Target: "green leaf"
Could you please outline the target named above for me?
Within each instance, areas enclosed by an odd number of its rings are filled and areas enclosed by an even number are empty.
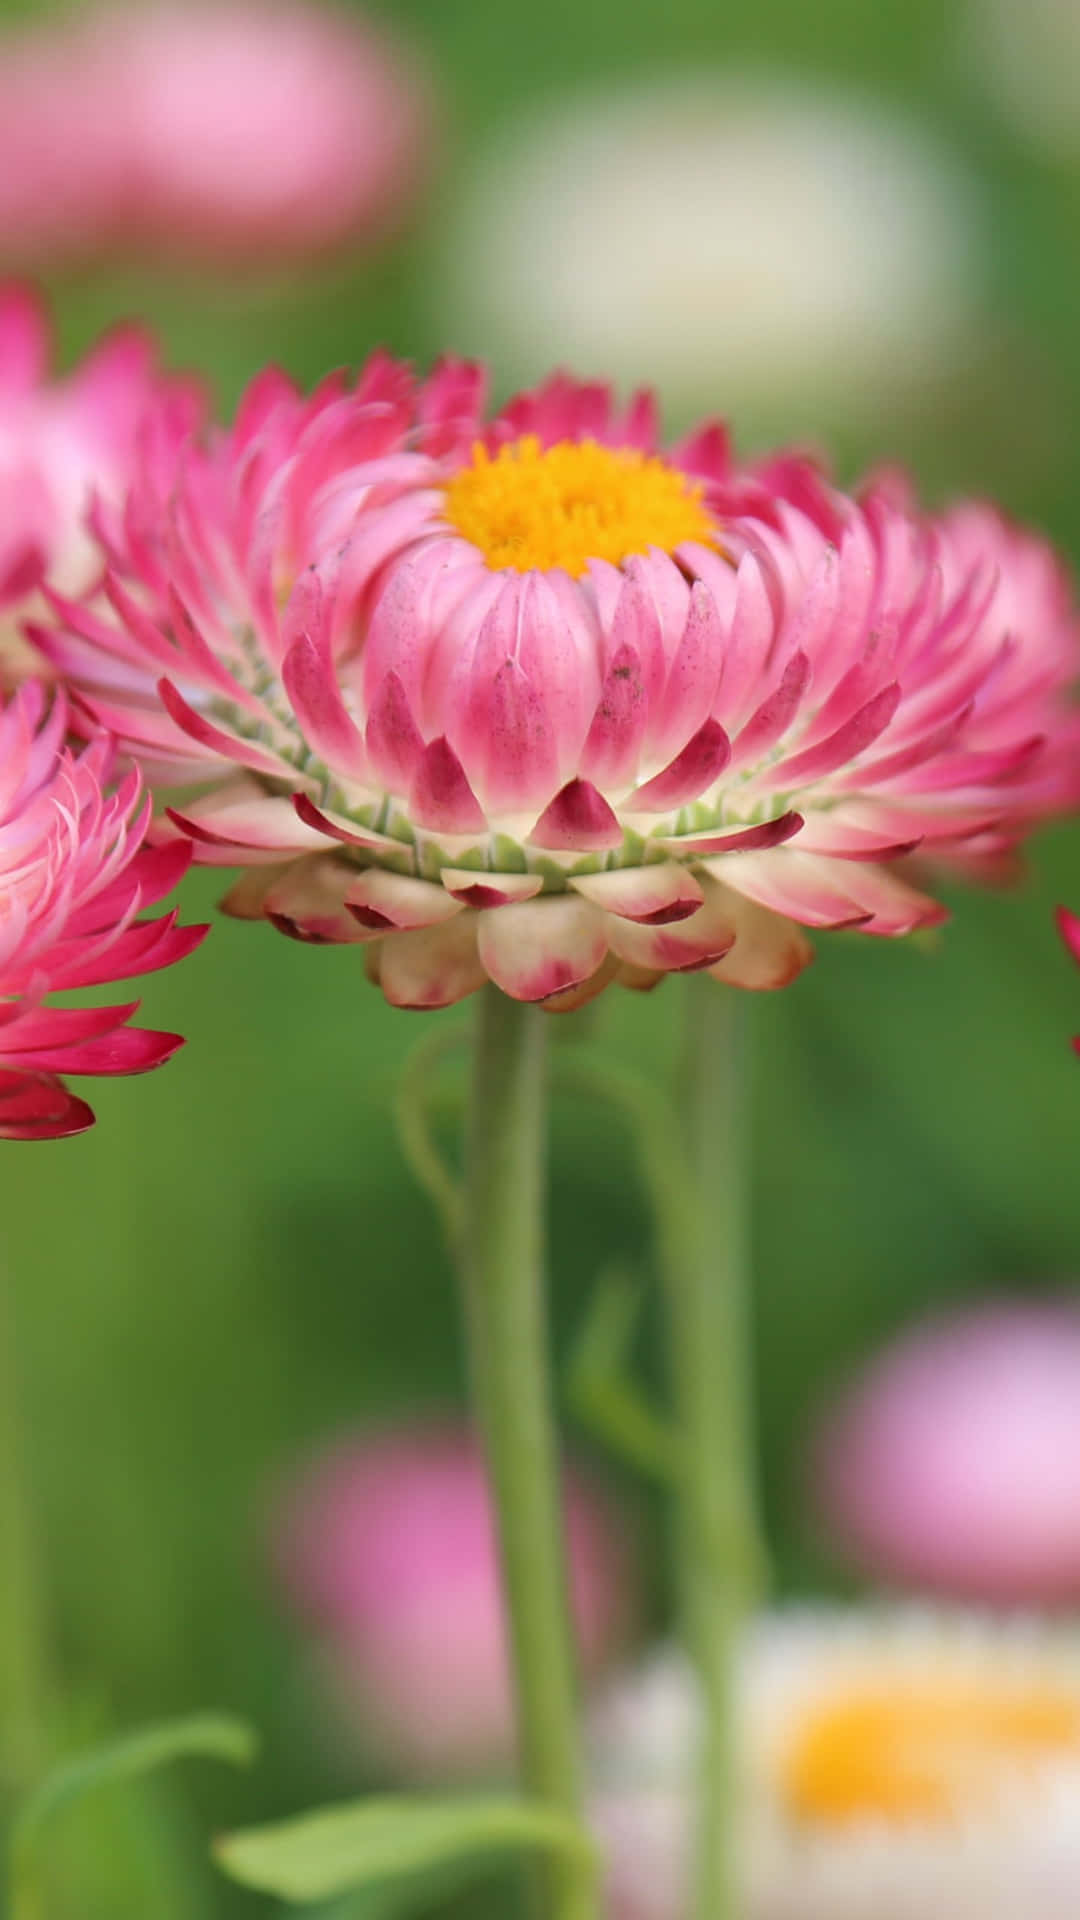
[[[54,1770],[28,1798],[14,1824],[11,1845],[15,1877],[23,1876],[47,1826],[66,1806],[88,1793],[142,1775],[180,1758],[191,1757],[214,1758],[237,1765],[249,1765],[257,1750],[257,1736],[247,1723],[228,1715],[207,1713],[142,1729],[69,1760]]]
[[[242,1884],[299,1903],[344,1894],[383,1880],[421,1876],[471,1860],[480,1868],[494,1857],[536,1847],[579,1858],[584,1872],[591,1870],[592,1850],[588,1834],[565,1814],[507,1796],[430,1799],[387,1796],[320,1810],[278,1824],[223,1836],[214,1847],[215,1858],[226,1873]]]

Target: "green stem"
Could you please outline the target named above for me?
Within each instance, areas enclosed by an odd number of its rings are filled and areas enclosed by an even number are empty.
[[[691,1199],[677,1250],[669,1246],[666,1266],[671,1355],[682,1456],[678,1527],[684,1630],[704,1696],[705,1728],[698,1792],[699,1835],[695,1913],[698,1920],[735,1920],[738,1910],[735,1816],[736,1793],[734,1679],[739,1640],[764,1570],[756,1510],[750,1344],[745,1176],[746,1118],[741,1103],[740,995],[706,977],[685,982],[687,1021],[682,1110]]]
[[[37,1547],[24,1478],[18,1380],[11,1301],[0,1275],[0,1540],[2,1547],[0,1591],[0,1787],[18,1791],[35,1780],[47,1758],[49,1703],[45,1616],[41,1598]]]
[[[497,1517],[516,1696],[522,1775],[529,1794],[580,1819],[582,1790],[558,1457],[552,1407],[544,1290],[545,1016],[488,986],[479,997],[467,1150],[464,1238],[467,1312],[474,1383]],[[597,1912],[591,1872],[575,1862],[552,1860],[538,1868],[537,1910],[545,1920],[591,1920]]]

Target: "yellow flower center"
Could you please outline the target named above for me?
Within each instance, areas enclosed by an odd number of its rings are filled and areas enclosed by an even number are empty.
[[[964,1680],[899,1684],[851,1692],[822,1705],[802,1723],[785,1756],[782,1784],[790,1811],[804,1822],[840,1826],[870,1819],[896,1824],[926,1820],[941,1822],[988,1803],[1013,1780],[1028,1780],[1046,1763],[1065,1754],[1080,1754],[1080,1701],[1046,1684]]]
[[[711,542],[714,528],[701,499],[703,489],[660,459],[634,450],[606,448],[591,440],[560,442],[544,450],[535,436],[527,435],[503,447],[492,457],[481,443],[474,446],[471,463],[457,473],[446,488],[446,516],[454,528],[482,552],[490,569],[562,569],[574,576],[582,575],[590,558],[617,563],[655,547],[670,553],[686,541]]]

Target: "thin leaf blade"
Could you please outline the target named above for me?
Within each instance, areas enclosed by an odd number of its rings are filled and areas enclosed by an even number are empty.
[[[210,1758],[241,1766],[252,1763],[259,1743],[252,1727],[235,1716],[208,1712],[143,1728],[64,1762],[44,1779],[23,1805],[12,1832],[12,1851],[16,1861],[23,1862],[32,1855],[46,1826],[70,1803],[88,1793],[140,1776],[183,1758]]]
[[[557,1852],[579,1860],[584,1872],[591,1871],[592,1851],[588,1834],[566,1814],[510,1796],[417,1799],[401,1796],[384,1796],[319,1810],[274,1825],[225,1835],[214,1846],[215,1860],[230,1877],[247,1886],[298,1903],[339,1896],[384,1881],[419,1877],[472,1860],[480,1868],[496,1857],[534,1849]]]

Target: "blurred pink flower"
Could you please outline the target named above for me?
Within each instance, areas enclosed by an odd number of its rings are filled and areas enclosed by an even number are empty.
[[[143,847],[150,809],[134,771],[110,794],[111,743],[100,737],[76,757],[63,744],[69,713],[61,696],[46,713],[46,695],[38,682],[28,681],[0,712],[0,1138],[43,1139],[78,1133],[93,1123],[93,1112],[58,1079],[59,1074],[121,1075],[143,1072],[163,1064],[181,1044],[179,1036],[128,1027],[139,1002],[100,1008],[47,1005],[50,993],[97,985],[155,970],[185,957],[205,936],[206,927],[179,928],[175,912],[153,921],[136,917],[173,887],[189,865],[182,846]]]
[[[292,1608],[318,1636],[339,1716],[382,1763],[405,1776],[473,1773],[502,1764],[511,1753],[513,1730],[494,1538],[479,1446],[464,1429],[450,1424],[411,1426],[341,1441],[287,1485],[276,1517],[272,1545],[278,1579]],[[570,1471],[565,1480],[567,1538],[578,1645],[586,1678],[595,1678],[623,1641],[634,1607],[627,1545],[615,1512],[589,1481]]]
[[[1075,960],[1080,964],[1080,918],[1065,907],[1058,907],[1056,916],[1058,927],[1064,943]],[[1080,1053],[1080,1036],[1075,1036],[1073,1042],[1075,1050]]]
[[[945,917],[903,861],[991,863],[1080,790],[1079,722],[1069,694],[1080,663],[1080,627],[1065,576],[1050,548],[980,504],[929,519],[892,476],[851,500],[802,459],[781,455],[748,472],[734,466],[723,429],[710,422],[664,453],[650,395],[618,408],[609,389],[558,375],[487,421],[481,368],[446,360],[422,383],[386,355],[375,355],[352,391],[335,375],[306,400],[273,368],[253,382],[232,429],[136,484],[127,523],[110,545],[109,613],[56,601],[62,628],[40,640],[57,669],[154,778],[205,787],[174,819],[204,862],[249,868],[225,907],[310,941],[364,943],[371,974],[394,1006],[445,1006],[491,981],[515,998],[567,1009],[617,980],[642,988],[670,971],[708,969],[722,982],[753,989],[785,985],[811,958],[803,927],[853,926],[891,937]]]
[[[1080,1600],[1080,1304],[1001,1302],[931,1321],[902,1336],[875,1358],[824,1418],[817,1445],[815,1494],[830,1536],[851,1564],[879,1578],[938,1593],[1005,1604],[1071,1605]]]
[[[419,74],[390,36],[354,12],[295,0],[118,0],[45,25],[8,33],[0,43],[0,253],[24,267],[108,250],[174,252],[221,262],[301,258],[380,230],[399,215],[418,181],[429,137],[429,102]]]
[[[191,379],[163,375],[157,368],[152,340],[139,328],[119,328],[104,337],[71,374],[50,378],[51,335],[45,310],[33,290],[16,285],[0,286],[0,623],[0,658],[18,646],[17,622],[36,606],[35,591],[45,576],[64,592],[80,594],[96,588],[103,571],[102,551],[90,531],[94,515],[118,509],[135,467],[137,450],[153,430],[176,449],[202,416],[202,390]]]

